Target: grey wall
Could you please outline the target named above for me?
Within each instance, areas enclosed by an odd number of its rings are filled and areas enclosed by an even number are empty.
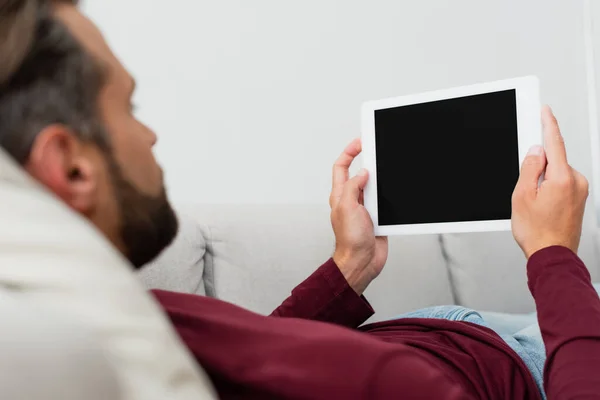
[[[85,9],[102,28],[113,47],[139,81],[138,103],[140,117],[159,133],[158,156],[164,166],[172,197],[178,203],[321,203],[328,200],[331,164],[348,141],[360,135],[359,106],[366,100],[531,74],[541,77],[543,102],[550,103],[559,117],[573,165],[590,177],[591,165],[587,101],[582,0],[510,0],[490,2],[478,0],[368,0],[313,0],[297,1],[267,0],[230,0],[208,1],[180,0],[107,0],[85,2]],[[594,9],[600,19],[600,7]]]

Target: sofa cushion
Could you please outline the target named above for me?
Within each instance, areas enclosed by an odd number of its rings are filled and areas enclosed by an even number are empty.
[[[202,295],[206,294],[204,282],[204,267],[205,241],[199,224],[186,215],[178,212],[179,230],[177,236],[172,243],[157,259],[143,267],[138,273],[138,275],[147,289],[160,289],[170,291]]]
[[[0,286],[15,294],[24,302],[44,305],[45,309],[67,321],[72,320],[95,335],[101,353],[106,356],[118,379],[123,399],[198,399],[213,398],[212,391],[205,376],[182,345],[166,318],[132,272],[130,265],[91,224],[70,210],[61,202],[35,182],[0,151],[0,250]],[[18,365],[24,359],[2,360],[9,365]],[[46,338],[40,331],[38,339],[41,344]],[[89,391],[101,391],[103,388],[89,387]],[[71,385],[70,380],[60,384]]]
[[[384,320],[395,317],[400,313],[410,312],[421,308],[439,305],[447,305],[455,303],[452,292],[446,262],[441,248],[439,236],[435,235],[426,235],[422,236],[397,236],[389,238],[390,253],[385,267],[382,273],[370,286],[366,292],[366,296],[378,312],[369,322]]]
[[[286,298],[294,288],[332,255],[334,248],[334,238],[330,224],[328,206],[290,205],[224,205],[218,206],[206,205],[185,208],[186,213],[192,216],[201,224],[207,243],[207,252],[205,258],[205,274],[208,293],[213,293],[219,298],[245,307],[258,313],[268,314]],[[403,312],[431,305],[453,303],[448,275],[438,238],[434,236],[396,237],[390,239],[390,254],[387,265],[382,274],[369,288],[366,294],[377,313],[373,320],[390,318]]]
[[[464,306],[480,310],[518,313],[535,311],[535,307],[533,299],[527,287],[526,266],[526,260],[521,250],[513,238],[512,232],[493,232],[489,233],[457,234],[443,235],[443,243],[450,269],[451,278],[455,291],[457,302]],[[580,247],[579,254],[590,270],[594,279],[600,278],[598,271],[598,259],[596,251],[594,230],[591,226],[584,230]]]

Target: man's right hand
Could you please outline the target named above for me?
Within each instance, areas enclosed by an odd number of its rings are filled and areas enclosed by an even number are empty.
[[[520,177],[513,195],[512,229],[515,238],[528,259],[539,250],[556,245],[565,247],[577,253],[579,245],[586,200],[589,192],[587,179],[568,164],[564,142],[557,122],[550,108],[545,106],[542,112],[544,139],[546,150],[539,146],[531,149],[523,164]],[[538,187],[539,179],[545,171],[544,181]]]

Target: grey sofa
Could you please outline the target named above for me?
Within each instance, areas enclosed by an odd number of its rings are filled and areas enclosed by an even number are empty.
[[[327,207],[297,205],[281,206],[261,205],[205,205],[179,208],[181,229],[175,243],[139,274],[147,287],[213,296],[242,306],[259,313],[268,314],[286,298],[292,289],[333,254],[334,239],[329,221],[329,211]],[[534,304],[527,288],[525,259],[509,231],[492,233],[437,235],[390,237],[390,256],[382,274],[367,290],[366,295],[376,311],[373,321],[390,318],[401,313],[428,306],[446,304],[458,304],[481,310],[520,313],[534,311]],[[593,225],[587,223],[579,254],[586,263],[596,281],[600,278],[599,250]]]

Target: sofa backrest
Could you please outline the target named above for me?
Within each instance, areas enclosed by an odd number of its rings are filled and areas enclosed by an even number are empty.
[[[199,249],[204,255],[204,275],[207,294],[248,308],[253,311],[268,314],[288,296],[293,288],[312,273],[334,253],[334,238],[330,222],[328,205],[323,206],[301,205],[198,205],[179,208],[184,216],[200,226],[204,240]],[[387,265],[382,274],[369,288],[366,294],[376,311],[372,320],[382,320],[422,307],[453,303],[453,297],[445,261],[438,236],[433,235],[423,236],[390,238],[390,253]],[[163,274],[179,276],[178,270],[164,268]],[[200,251],[189,246],[179,246],[186,251]],[[162,265],[176,265],[163,258]],[[195,259],[188,254],[184,258]]]
[[[442,236],[442,244],[447,258],[450,275],[458,304],[479,310],[518,313],[535,312],[535,304],[527,286],[526,259],[510,232],[488,232],[486,233],[452,234]],[[600,268],[598,252],[598,236],[591,201],[586,214],[586,221],[578,254],[591,272],[592,279],[597,283],[600,279]]]
[[[184,229],[170,250],[166,252],[152,268],[152,279],[144,279],[149,286],[214,296],[267,315],[286,298],[292,289],[332,255],[334,248],[334,239],[329,220],[329,209],[324,203],[322,206],[302,205],[198,205],[178,207],[182,211]],[[534,303],[527,287],[526,260],[510,232],[492,232],[488,233],[390,237],[390,256],[381,276],[365,292],[377,313],[372,320],[380,320],[394,317],[404,312],[435,305],[458,304],[479,310],[521,313],[535,311]],[[597,232],[593,223],[592,210],[588,210],[587,223],[580,247],[580,255],[590,270],[595,281],[600,281]]]

